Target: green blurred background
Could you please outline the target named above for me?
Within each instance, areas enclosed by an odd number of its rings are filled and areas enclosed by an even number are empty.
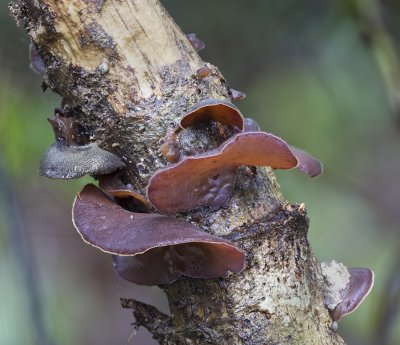
[[[375,271],[376,281],[373,292],[356,312],[339,323],[339,331],[349,345],[400,345],[400,228],[400,69],[398,60],[400,44],[400,3],[396,0],[294,0],[212,1],[164,0],[164,4],[185,33],[194,32],[206,43],[206,49],[200,53],[203,58],[219,67],[232,87],[245,92],[248,98],[237,104],[245,115],[257,119],[263,129],[285,138],[289,143],[304,148],[324,162],[325,174],[314,181],[296,172],[277,172],[278,179],[289,202],[305,202],[311,220],[309,238],[318,261],[338,260],[350,267],[369,267]],[[90,178],[74,181],[52,181],[38,178],[38,164],[41,154],[53,141],[53,134],[46,120],[60,103],[59,96],[41,90],[41,79],[29,69],[27,36],[9,16],[6,1],[1,1],[0,6],[0,333],[0,344],[87,344],[155,344],[142,329],[136,337],[132,337],[131,313],[119,307],[118,296],[133,297],[156,305],[168,312],[165,299],[157,288],[144,288],[125,283],[113,275],[109,257],[82,243],[70,221],[70,210],[74,195]]]

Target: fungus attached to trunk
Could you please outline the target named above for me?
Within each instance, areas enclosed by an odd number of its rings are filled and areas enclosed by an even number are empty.
[[[229,102],[218,99],[207,99],[197,103],[191,108],[189,110],[180,121],[180,126],[185,129],[189,127],[198,127],[213,120],[224,125],[229,125],[237,128],[241,131],[244,127],[244,118],[239,109]]]
[[[111,195],[115,198],[122,199],[127,199],[129,198],[134,200],[134,205],[142,210],[146,210],[146,211],[150,210],[151,206],[147,199],[140,194],[135,191],[130,184],[126,185],[120,180],[117,172],[113,174],[103,175],[99,177],[99,188],[103,191]]]
[[[30,68],[40,76],[44,76],[46,69],[43,61],[37,50],[36,46],[31,42],[29,46],[29,52]]]
[[[46,177],[54,179],[73,179],[81,177],[87,174],[94,175],[99,175],[108,174],[126,166],[118,156],[99,147],[97,143],[92,143],[80,146],[76,145],[67,145],[62,142],[56,142],[47,149],[41,160],[39,169],[40,175]]]
[[[230,98],[233,100],[242,100],[246,98],[246,94],[242,92],[231,88],[230,91]]]
[[[75,117],[71,116],[64,116],[59,113],[60,109],[56,109],[56,113],[54,118],[47,118],[54,132],[56,141],[60,143],[62,142],[66,145],[86,145],[89,141],[89,134],[82,124],[77,121]]]
[[[370,292],[373,286],[374,282],[374,273],[370,270],[366,268],[348,268],[348,272],[350,273],[350,278],[348,283],[346,287],[340,292],[342,301],[331,311],[332,320],[339,321],[343,317],[351,313],[356,310],[359,305],[360,305]]]
[[[230,197],[233,189],[236,169],[241,165],[258,166],[269,166],[275,169],[291,169],[303,164],[291,150],[283,140],[271,134],[263,132],[242,132],[232,137],[222,144],[218,149],[194,156],[187,157],[179,162],[164,169],[157,171],[149,181],[148,190],[148,199],[161,213],[170,214],[191,209],[201,206],[217,207],[225,204]],[[306,168],[302,170],[307,172]]]
[[[197,278],[211,278],[222,277],[231,272],[239,272],[244,268],[245,258],[244,253],[233,244],[221,238],[208,234],[195,226],[185,221],[157,214],[139,213],[127,211],[118,205],[99,189],[93,185],[87,185],[76,197],[73,208],[73,221],[75,227],[85,242],[94,246],[105,252],[119,256],[114,258],[114,266],[119,274],[125,279],[140,284],[149,285],[170,283],[178,278],[180,274]]]
[[[79,178],[87,174],[98,176],[111,173],[126,166],[119,157],[114,154],[99,147],[97,143],[89,143],[89,133],[79,121],[72,115],[64,113],[63,109],[56,109],[56,113],[55,117],[48,120],[52,127],[55,135],[56,142],[47,149],[41,160],[39,169],[40,175],[46,177],[54,179],[72,179]]]

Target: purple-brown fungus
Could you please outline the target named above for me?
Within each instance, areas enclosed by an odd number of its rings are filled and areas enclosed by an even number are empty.
[[[55,117],[51,118],[48,118],[48,120],[53,129],[55,136],[56,142],[62,142],[67,145],[83,145],[89,143],[89,134],[85,127],[77,121],[75,117],[71,116],[64,116],[56,111]]]
[[[348,283],[346,287],[340,293],[342,301],[331,311],[331,316],[334,321],[339,321],[343,317],[353,312],[360,305],[370,292],[373,286],[374,282],[374,273],[370,270],[366,268],[348,268],[348,272],[350,273],[350,278]]]
[[[221,238],[210,235],[188,222],[157,214],[129,212],[118,205],[99,189],[93,185],[87,185],[76,197],[73,208],[73,221],[75,227],[85,242],[103,251],[114,255],[114,266],[117,272],[124,278],[134,283],[148,285],[171,283],[182,275],[198,278],[211,278],[222,277],[231,272],[239,272],[244,268],[245,260],[244,253],[233,244]]]
[[[229,125],[237,128],[241,131],[244,127],[244,118],[240,111],[232,103],[218,99],[207,99],[197,103],[191,108],[189,110],[180,121],[180,126],[185,129],[189,127],[197,127],[209,122],[212,120],[220,123],[224,125]]]
[[[161,212],[167,214],[173,214],[180,211],[185,211],[201,206],[217,207],[225,204],[232,194],[236,169],[241,165],[258,166],[269,166],[275,169],[290,169],[308,164],[303,162],[301,157],[297,157],[283,140],[271,134],[263,132],[243,132],[235,135],[226,141],[217,149],[209,151],[203,154],[187,157],[175,164],[156,172],[150,180],[148,187],[148,200]],[[312,174],[316,174],[313,165]],[[310,158],[314,164],[315,159]],[[307,169],[301,169],[307,173]]]
[[[307,174],[311,177],[316,177],[322,174],[323,172],[323,167],[322,163],[318,160],[311,156],[305,151],[296,147],[290,145],[289,147],[292,152],[296,157],[298,159],[298,163],[297,168],[301,171]]]
[[[230,91],[230,98],[233,100],[242,100],[246,98],[246,94],[242,92],[231,88]]]
[[[247,132],[256,132],[260,131],[260,128],[258,124],[254,119],[250,118],[245,118],[244,127],[244,131]]]

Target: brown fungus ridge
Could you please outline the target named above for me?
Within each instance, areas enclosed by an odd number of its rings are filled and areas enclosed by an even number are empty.
[[[226,141],[217,149],[199,155],[187,157],[175,164],[156,172],[149,181],[148,188],[148,200],[161,212],[167,214],[173,214],[180,211],[190,210],[200,206],[218,207],[224,205],[229,199],[233,190],[236,170],[240,165],[259,166],[269,166],[275,169],[290,169],[298,166],[298,160],[283,140],[271,134],[263,132],[243,132],[235,135]]]
[[[93,185],[87,185],[77,196],[74,202],[72,214],[75,227],[85,242],[107,253],[119,256],[126,256],[126,258],[114,258],[114,266],[123,278],[139,284],[149,285],[169,283],[177,279],[180,274],[196,278],[214,278],[226,276],[230,272],[238,273],[244,268],[245,260],[244,253],[233,244],[221,238],[208,234],[190,223],[185,221],[157,214],[129,212],[118,205],[99,189]]]
[[[206,99],[195,104],[183,117],[180,122],[180,126],[185,129],[189,127],[200,127],[212,121],[218,122],[224,125],[229,125],[238,128],[241,132],[244,128],[244,118],[238,108],[228,101],[217,99]]]
[[[296,168],[312,177],[317,177],[323,173],[323,166],[321,162],[310,155],[305,151],[299,148],[289,145],[289,147],[292,152],[296,157],[298,161],[298,164]],[[256,120],[249,118],[245,118],[244,125],[244,132],[257,132],[261,130]]]
[[[134,207],[140,210],[147,211],[151,210],[151,205],[144,196],[136,192],[131,184],[124,184],[121,179],[118,173],[99,176],[99,188],[106,193],[111,195],[118,200],[119,199],[133,199],[134,201],[129,208]],[[126,206],[128,204],[124,201],[117,202],[122,206]]]
[[[334,321],[339,321],[343,317],[351,313],[357,309],[359,305],[363,302],[372,289],[374,282],[374,273],[370,270],[366,268],[348,268],[350,275],[350,280],[345,289],[340,292],[342,298],[342,302],[337,305],[331,313],[331,316]]]

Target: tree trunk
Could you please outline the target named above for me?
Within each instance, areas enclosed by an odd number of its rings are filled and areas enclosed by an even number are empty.
[[[166,166],[167,162],[159,152],[159,142],[169,127],[175,127],[183,113],[199,100],[210,98],[229,99],[230,91],[228,84],[217,68],[201,60],[187,39],[157,0],[36,0],[15,0],[10,7],[19,24],[24,25],[44,61],[46,68],[44,80],[49,87],[63,97],[63,106],[77,114],[81,123],[90,131],[92,140],[125,160],[130,171],[130,182],[138,192],[144,193],[148,180],[156,170]],[[185,213],[184,217],[209,232],[229,239],[246,251],[247,267],[242,273],[222,279],[208,280],[185,278],[163,288],[169,299],[172,317],[165,316],[152,307],[130,300],[123,300],[125,306],[132,307],[138,324],[147,327],[161,344],[343,344],[342,340],[331,327],[332,321],[323,302],[323,280],[317,263],[311,252],[307,238],[308,221],[303,205],[288,205],[282,196],[271,169],[257,168],[255,175],[248,174],[244,168],[239,170],[234,193],[227,207],[218,211],[206,209]],[[211,70],[206,78],[197,77],[197,70],[205,66]],[[213,147],[212,139],[202,136],[204,146]],[[197,143],[188,140],[182,143],[187,150]]]

